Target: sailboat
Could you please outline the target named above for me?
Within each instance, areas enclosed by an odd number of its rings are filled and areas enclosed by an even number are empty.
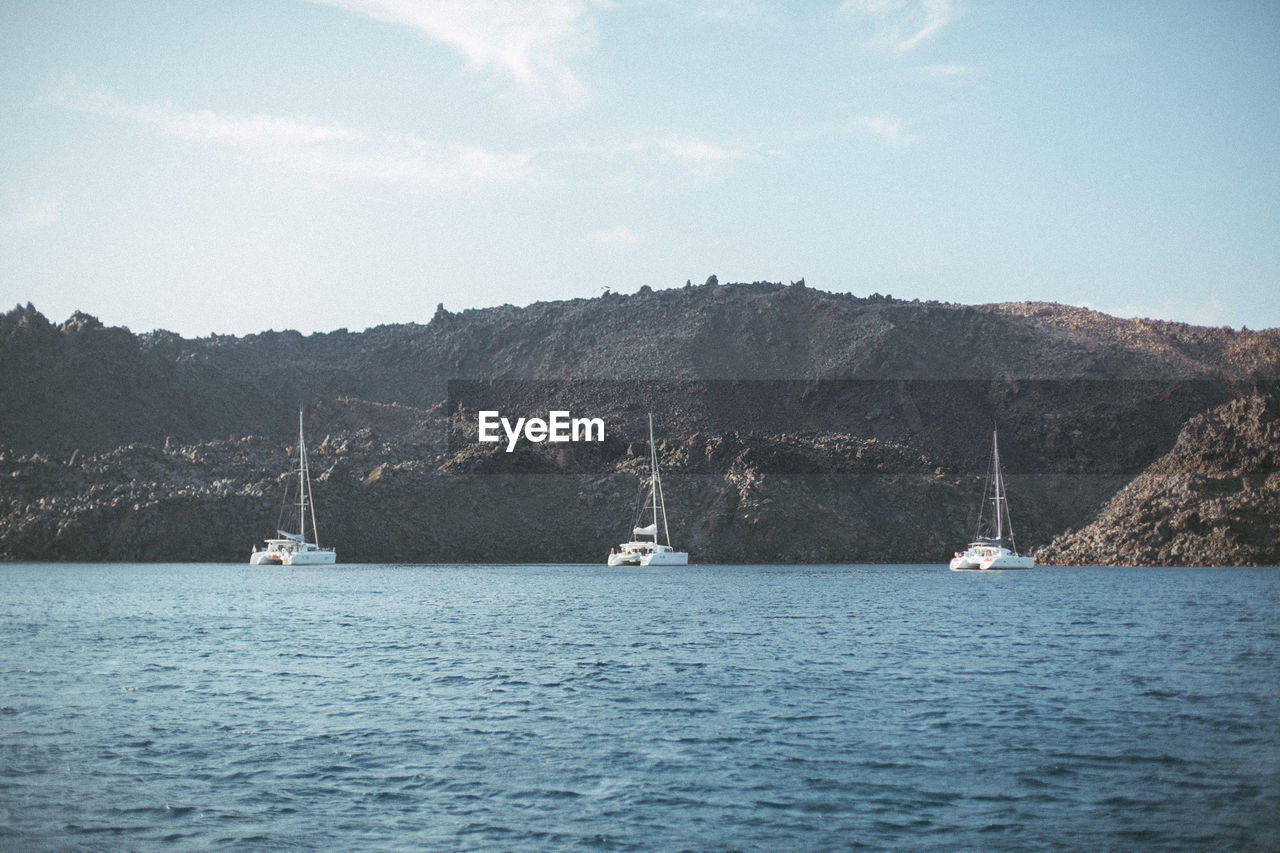
[[[265,540],[265,548],[260,550],[256,545],[250,557],[250,565],[331,565],[336,563],[336,551],[332,548],[322,548],[319,544],[309,478],[306,448],[303,432],[303,412],[299,410],[299,464],[298,469],[299,489],[297,509],[298,515],[298,533],[277,529],[278,538]],[[305,531],[308,514],[310,518],[312,533],[312,541],[307,541]]]
[[[993,430],[993,443],[991,473],[987,488],[994,510],[992,523],[994,536],[983,536],[982,508],[988,499],[985,493],[980,509],[977,535],[964,552],[955,554],[949,565],[951,571],[1031,569],[1034,565],[1034,558],[1017,554],[1004,486],[1004,479],[999,459],[998,444],[998,431]],[[1003,543],[1007,532],[1008,546]]]
[[[609,553],[608,566],[687,566],[689,556],[687,552],[677,551],[671,546],[653,431],[653,417],[649,413],[649,436],[651,472],[648,504],[652,505],[653,521],[645,526],[634,526],[631,541],[622,543]]]

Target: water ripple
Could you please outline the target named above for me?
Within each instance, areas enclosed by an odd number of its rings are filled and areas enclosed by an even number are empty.
[[[241,566],[46,566],[0,565],[7,598],[0,605],[0,848],[32,851],[171,848],[448,850],[1082,849],[1127,850],[1278,849],[1280,837],[1280,571],[1041,569],[1016,577],[958,577],[940,567],[692,567],[686,570],[621,572],[594,566],[362,566],[266,572]]]

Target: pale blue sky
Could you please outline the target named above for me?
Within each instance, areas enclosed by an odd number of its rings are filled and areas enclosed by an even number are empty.
[[[820,289],[969,303],[1042,300],[1211,325],[1280,327],[1280,2],[1013,2],[1009,0],[838,0],[800,3],[763,0],[212,0],[5,0],[0,18],[0,310],[30,301],[57,322],[79,309],[140,332],[163,327],[189,336],[293,328],[306,332],[429,319],[440,301],[451,310],[677,286],[716,274],[722,282],[800,279]]]

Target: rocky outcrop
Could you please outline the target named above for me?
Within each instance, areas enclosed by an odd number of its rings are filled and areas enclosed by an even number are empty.
[[[1089,525],[1080,530],[1066,532],[1039,550],[1037,557],[1044,562],[1064,564],[1189,565],[1280,565],[1280,411],[1280,402],[1275,395],[1254,395],[1234,401],[1189,420],[1172,449],[1116,494]]]
[[[187,340],[164,331],[135,335],[81,314],[56,327],[29,305],[0,315],[0,445],[18,452],[97,452],[139,441],[160,444],[168,437],[187,443],[255,434],[288,440],[299,405],[341,397],[427,409],[448,401],[451,380],[592,381],[642,412],[655,407],[679,434],[725,428],[719,421],[754,421],[771,430],[848,430],[882,439],[917,442],[914,433],[933,431],[930,442],[945,443],[963,432],[936,425],[938,406],[965,420],[1006,410],[1019,428],[1066,435],[1082,429],[1088,449],[1103,446],[1088,431],[1098,409],[1158,401],[1172,423],[1159,425],[1168,439],[1143,465],[1165,450],[1186,417],[1239,395],[1242,387],[1280,377],[1280,332],[1248,333],[1164,323],[1122,321],[1092,312],[1045,305],[969,306],[901,301],[760,283],[687,288],[453,313],[438,311],[431,322],[308,335],[288,331]],[[785,407],[704,405],[677,384],[727,380],[790,384],[796,395]],[[634,385],[650,379],[657,398],[635,403]],[[1031,423],[1049,413],[1061,416],[1051,423]],[[1029,448],[1043,443],[1029,433]]]
[[[1119,489],[1169,451],[1190,419],[1236,399],[1270,391],[1280,376],[1280,334],[1126,320],[1049,304],[965,306],[830,293],[797,284],[715,285],[452,313],[440,307],[430,322],[304,336],[290,331],[189,340],[164,331],[137,335],[80,313],[56,326],[28,304],[0,318],[0,559],[242,559],[250,544],[274,530],[299,408],[304,406],[324,535],[351,560],[594,560],[629,527],[643,466],[646,414],[657,413],[677,538],[703,561],[935,561],[970,536],[992,427],[998,427],[1022,546],[1087,526]],[[477,409],[541,415],[554,406],[607,421],[609,434],[601,444],[503,450],[476,442]],[[1089,562],[1119,560],[1095,544],[1050,552]],[[1166,551],[1125,552],[1124,559],[1157,559]],[[1207,541],[1216,527],[1186,528]]]

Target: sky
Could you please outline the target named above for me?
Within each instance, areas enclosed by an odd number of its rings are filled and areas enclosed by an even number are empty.
[[[966,303],[1053,301],[1118,314],[1251,329],[1280,327],[1280,7],[1274,0],[1016,2],[1007,0],[206,0],[3,0],[0,4],[0,311],[30,302],[56,323],[80,310],[137,332],[166,329],[189,337],[293,329],[306,333],[429,320],[441,302],[450,311],[701,283],[799,280],[822,290]]]

